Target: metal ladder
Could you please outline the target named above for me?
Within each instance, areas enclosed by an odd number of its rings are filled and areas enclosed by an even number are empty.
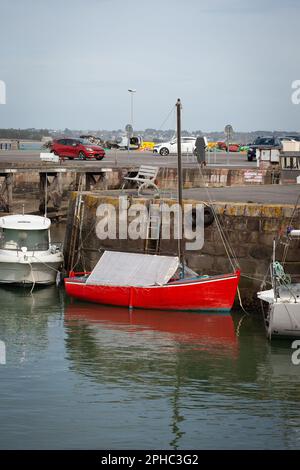
[[[146,232],[145,245],[145,253],[150,252],[158,255],[160,249],[161,233],[162,218],[161,216],[160,205],[150,203],[149,208],[149,214]]]
[[[85,185],[85,179],[83,174],[80,174],[79,178],[76,198],[73,218],[73,222],[70,240],[69,254],[66,267],[67,272],[74,269],[75,265],[75,255],[78,247],[80,226],[82,222],[83,216],[82,193],[84,189]]]

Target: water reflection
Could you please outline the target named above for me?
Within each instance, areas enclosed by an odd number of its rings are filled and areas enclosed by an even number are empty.
[[[270,345],[266,339],[261,322],[248,316],[240,326],[240,316],[222,315],[149,311],[135,310],[131,312],[124,309],[75,302],[68,305],[65,312],[65,324],[67,333],[66,348],[72,370],[98,383],[126,387],[135,394],[137,400],[141,392],[144,399],[156,401],[157,393],[166,394],[171,414],[169,425],[173,436],[168,443],[172,449],[188,445],[187,433],[190,435],[190,428],[198,428],[194,420],[204,413],[212,428],[217,429],[226,416],[230,416],[228,422],[241,419],[250,422],[249,429],[237,430],[241,435],[241,441],[246,448],[249,435],[262,420],[266,421],[267,429],[262,426],[262,433],[271,433],[275,441],[284,442],[287,447],[298,444],[298,434],[288,435],[285,430],[292,427],[299,429],[300,413],[285,402],[299,402],[299,375],[291,363],[288,345]],[[265,436],[258,435],[254,440],[263,442]],[[276,426],[275,430],[270,431],[269,426]],[[203,416],[197,425],[202,426]],[[219,447],[225,446],[223,440]]]
[[[7,344],[7,360],[11,363],[21,363],[26,361],[28,355],[33,356],[34,351],[46,349],[48,342],[48,328],[52,321],[58,321],[57,315],[59,311],[61,319],[63,318],[63,299],[60,291],[55,286],[41,287],[36,287],[32,293],[29,287],[1,286],[0,289],[1,305],[0,326],[0,339]]]
[[[166,387],[172,417],[169,424],[173,435],[170,447],[177,448],[184,433],[181,429],[181,425],[185,418],[181,410],[181,389],[199,368],[199,361],[201,357],[201,379],[203,383],[208,381],[210,370],[218,362],[220,370],[226,367],[225,362],[234,361],[238,358],[238,343],[235,333],[234,324],[231,315],[198,314],[194,313],[138,310],[131,311],[127,309],[85,304],[75,302],[66,307],[65,320],[67,333],[66,346],[74,370],[99,382],[127,386],[135,382],[135,392],[141,387],[145,395],[145,385],[149,384],[146,393],[148,400],[156,400],[155,389],[162,386]]]
[[[117,381],[126,377],[126,370],[134,371],[140,369],[143,365],[143,360],[147,361],[150,353],[155,357],[159,355],[157,366],[162,362],[163,367],[171,363],[177,362],[179,356],[182,361],[186,354],[191,360],[191,353],[195,354],[200,353],[206,356],[224,360],[236,358],[238,354],[238,343],[235,333],[234,325],[231,315],[200,314],[181,312],[138,310],[131,311],[125,308],[109,307],[75,302],[68,305],[65,312],[65,323],[68,334],[67,341],[67,349],[76,366],[83,374],[87,373],[86,366],[92,368],[95,375],[101,370],[101,381],[103,377],[103,364],[109,369],[122,366],[120,374],[108,375]],[[126,348],[131,354],[123,354]]]
[[[140,309],[130,310],[126,308],[111,307],[85,303],[80,303],[75,301],[67,306],[65,314],[65,318],[68,323],[72,320],[77,320],[83,323],[99,327],[117,329],[130,332],[155,331],[183,343],[192,343],[202,345],[203,348],[210,349],[216,346],[220,346],[231,349],[237,343],[233,321],[231,316],[224,314],[176,312],[170,311],[144,310]]]
[[[262,318],[254,315],[245,317],[241,323],[241,314],[225,315],[147,311],[129,310],[68,301],[62,289],[50,288],[34,290],[32,297],[28,290],[1,288],[0,337],[7,345],[7,366],[0,366],[0,448],[153,448],[195,449],[212,448],[300,448],[300,411],[299,406],[300,366],[294,366],[291,361],[291,344],[287,341],[278,341],[271,344],[266,340]]]

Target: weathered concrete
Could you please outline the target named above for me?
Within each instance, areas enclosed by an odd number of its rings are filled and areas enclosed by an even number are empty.
[[[274,170],[268,170],[224,168],[204,168],[200,174],[198,167],[183,168],[183,185],[185,189],[204,186],[222,187],[227,186],[262,184],[271,184],[274,180]],[[64,172],[63,179],[64,188],[68,190],[78,173],[94,173],[107,170],[108,168],[101,165],[100,162],[95,164],[91,163],[83,165],[76,162],[72,166],[68,164],[52,165],[54,164],[17,164],[5,165],[0,163],[0,170],[12,169],[15,171],[14,178],[14,185],[16,190],[24,188],[37,189],[39,185],[39,174],[45,172],[52,172],[59,168],[61,172]],[[125,166],[121,168],[112,166],[105,185],[106,189],[117,189],[122,185],[124,176],[130,171],[138,170],[139,166],[134,165],[130,166]],[[177,169],[169,167],[161,167],[159,172],[157,181],[160,188],[175,188],[177,183]],[[97,189],[103,189],[103,186],[97,186]]]
[[[38,193],[40,213],[44,212],[46,196],[48,201],[48,209],[59,211],[63,201],[67,201],[69,192],[78,189],[79,181],[83,190],[104,190],[119,189],[123,185],[124,177],[130,171],[137,171],[138,167],[134,166],[121,168],[117,167],[102,167],[101,162],[79,162],[75,161],[69,162],[62,161],[57,164],[38,161],[34,164],[23,161],[17,163],[13,162],[8,163],[0,162],[0,180],[4,180],[0,184],[0,211],[10,212],[14,206],[14,196],[24,197],[24,193]],[[183,168],[183,188],[188,189],[200,187],[224,187],[241,185],[252,186],[261,186],[274,180],[273,171],[263,170],[204,168],[201,173],[197,167]],[[177,168],[160,167],[156,183],[161,191],[174,191],[177,187]]]
[[[129,171],[133,171],[139,169],[135,165],[121,168],[112,166],[111,168],[101,166],[101,162],[91,163],[83,165],[77,162],[72,162],[72,165],[64,163],[56,165],[48,163],[37,163],[33,165],[28,163],[22,162],[15,164],[4,164],[0,162],[0,173],[13,172],[13,192],[17,194],[26,191],[38,191],[40,186],[40,177],[45,173],[53,174],[56,172],[61,172],[61,179],[62,189],[65,194],[70,191],[76,189],[76,181],[79,174],[94,175],[102,175],[102,178],[87,178],[87,182],[86,189],[117,189],[121,187],[124,181],[123,178]],[[183,188],[186,189],[208,186],[213,187],[239,186],[244,185],[249,186],[256,185],[271,184],[274,180],[274,171],[272,170],[204,168],[201,174],[198,168],[183,168]],[[163,190],[168,189],[172,190],[176,188],[177,184],[177,168],[162,167],[159,172],[157,180],[158,187]]]
[[[256,293],[260,288],[261,283],[268,270],[271,257],[273,240],[280,232],[284,232],[289,225],[294,209],[294,205],[271,205],[216,202],[214,207],[222,226],[239,262],[242,272],[240,287],[244,305],[253,308],[257,304]],[[78,261],[75,270],[91,270],[99,259],[100,251],[106,249],[141,252],[145,252],[145,240],[98,240],[95,230],[97,222],[96,211],[99,204],[112,203],[118,212],[119,199],[115,197],[104,196],[100,193],[85,192],[82,196],[83,205],[81,223],[78,222],[78,236],[80,248],[75,257]],[[188,265],[199,273],[213,274],[230,272],[231,268],[215,222],[211,226],[205,229],[205,242],[202,251],[190,251],[185,254]],[[293,242],[293,248],[288,251],[286,261],[286,271],[295,274],[300,273],[300,242]],[[68,257],[72,230],[76,229],[76,220],[74,220],[74,210],[77,193],[72,192],[70,201],[65,243],[66,260]],[[175,254],[177,249],[177,240],[162,240],[160,244],[160,254]],[[294,214],[293,226],[300,227],[300,213],[298,209]],[[279,261],[282,257],[284,245],[280,245],[277,253]],[[196,200],[186,200],[185,203],[197,204]],[[132,198],[131,202],[141,202],[141,199]],[[79,237],[80,227],[82,232]]]

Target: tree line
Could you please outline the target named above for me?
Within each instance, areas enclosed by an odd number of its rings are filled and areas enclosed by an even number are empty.
[[[19,140],[23,139],[34,140],[40,141],[43,136],[49,136],[50,134],[48,129],[17,129],[9,128],[7,129],[0,129],[0,139],[8,139]]]

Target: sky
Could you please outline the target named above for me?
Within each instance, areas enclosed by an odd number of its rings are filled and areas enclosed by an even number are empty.
[[[0,127],[70,129],[123,129],[131,120],[131,99],[128,88],[136,89],[133,99],[133,123],[135,129],[156,128],[168,129],[174,127],[174,114],[171,110],[179,97],[183,103],[182,125],[185,130],[222,130],[228,123],[237,131],[266,130],[300,130],[300,106],[292,103],[292,82],[300,79],[300,0],[292,0],[118,0],[0,0],[0,79],[6,84],[6,104],[0,104]]]

